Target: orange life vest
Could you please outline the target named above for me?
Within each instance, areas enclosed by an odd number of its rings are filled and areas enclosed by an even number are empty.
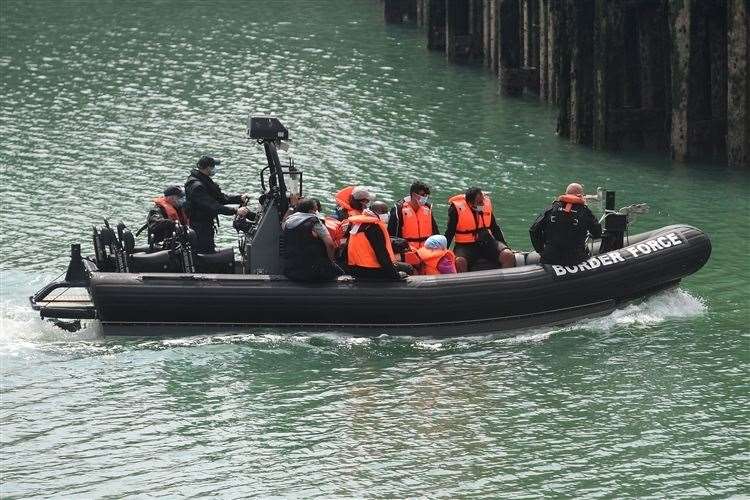
[[[342,208],[347,212],[347,216],[361,215],[362,211],[357,209],[354,209],[351,205],[352,197],[352,193],[356,186],[348,186],[338,191],[335,195],[335,200],[336,204]]]
[[[415,211],[412,206],[410,197],[406,197],[398,206],[400,214],[401,236],[408,241],[413,250],[423,247],[425,239],[432,235],[432,213],[431,208],[425,205],[421,206]]]
[[[326,216],[324,220],[325,227],[326,227],[333,241],[335,247],[338,248],[342,243],[346,241],[344,231],[344,222],[339,220],[334,217]]]
[[[572,205],[585,205],[585,200],[582,196],[569,194],[558,196],[557,201],[561,202],[565,204],[563,211],[569,213],[572,209]]]
[[[446,256],[455,263],[455,255],[451,250],[435,249],[430,249],[423,247],[417,250],[417,254],[422,262],[420,274],[431,275],[441,274],[438,268],[438,264],[442,258]]]
[[[166,215],[170,220],[177,221],[184,225],[189,225],[189,219],[187,215],[183,209],[177,209],[163,196],[152,199],[155,204],[162,208]]]
[[[489,228],[491,224],[492,214],[492,204],[490,198],[485,193],[483,204],[483,211],[481,215],[473,210],[465,200],[465,195],[462,194],[451,197],[448,201],[455,206],[458,216],[455,238],[455,242],[465,244],[477,242],[477,234],[480,230]]]
[[[338,191],[335,195],[335,201],[339,206],[348,211],[352,210],[350,203],[351,196],[355,186],[348,186]]]
[[[374,251],[362,229],[365,225],[375,224],[379,227],[384,236],[386,249],[392,262],[396,260],[391,244],[386,225],[377,217],[366,215],[357,215],[349,218],[348,220],[351,227],[347,247],[347,262],[349,266],[354,266],[366,268],[377,269],[381,267]]]

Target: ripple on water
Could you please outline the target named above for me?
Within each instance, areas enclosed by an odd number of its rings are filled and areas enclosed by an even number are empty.
[[[747,495],[747,289],[746,249],[736,243],[735,227],[749,183],[741,174],[677,167],[659,159],[608,155],[575,147],[554,137],[554,109],[534,102],[499,98],[495,80],[478,68],[450,67],[442,56],[425,54],[421,32],[382,27],[382,12],[375,3],[276,0],[247,7],[244,3],[111,3],[92,5],[76,2],[3,3],[0,90],[0,184],[3,188],[0,215],[0,392],[1,496],[113,497],[146,496],[412,497],[417,496],[723,497]],[[440,225],[444,224],[447,197],[475,183],[492,192],[507,237],[522,249],[530,220],[571,179],[617,189],[622,204],[647,200],[656,208],[640,230],[685,221],[710,229],[716,253],[705,270],[685,282],[685,289],[665,293],[600,318],[563,327],[525,330],[510,338],[493,335],[463,338],[364,338],[309,331],[288,335],[270,329],[202,332],[182,338],[108,338],[92,325],[77,333],[63,332],[40,320],[27,306],[27,297],[65,267],[68,243],[87,240],[87,228],[103,215],[139,227],[153,197],[167,184],[181,182],[198,156],[211,153],[223,159],[219,181],[225,190],[257,192],[257,168],[265,163],[256,144],[243,138],[248,113],[279,115],[294,134],[294,160],[306,170],[305,189],[331,209],[331,194],[346,183],[370,184],[382,199],[395,201],[414,178],[431,183]],[[233,246],[234,234],[223,222],[218,241]],[[221,24],[221,35],[206,33],[205,26]]]

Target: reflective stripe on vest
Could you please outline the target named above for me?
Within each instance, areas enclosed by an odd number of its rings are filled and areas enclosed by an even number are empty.
[[[182,209],[178,209],[173,206],[166,198],[167,197],[161,196],[163,197],[153,198],[154,203],[160,207],[165,213],[168,219],[179,222],[184,225],[188,225],[189,220],[186,214]]]
[[[419,206],[416,212],[414,210],[410,202],[411,198],[407,196],[400,205],[401,223],[401,237],[407,240],[412,248],[415,249],[422,247],[426,239],[432,235],[432,215],[431,208],[427,206]]]
[[[483,204],[483,211],[481,216],[472,209],[465,200],[464,194],[454,196],[449,199],[449,203],[454,205],[456,209],[458,217],[456,228],[455,243],[474,243],[477,239],[477,233],[479,229],[489,228],[491,224],[492,214],[492,203],[489,197],[485,193]]]
[[[428,249],[423,247],[416,251],[422,263],[422,274],[427,275],[432,275],[441,274],[438,268],[438,263],[446,254],[451,260],[455,261],[455,256],[452,251],[439,249]]]
[[[377,269],[382,268],[372,247],[363,230],[365,226],[374,224],[378,226],[382,232],[385,240],[386,249],[392,262],[396,260],[391,244],[386,225],[377,217],[366,215],[359,215],[348,218],[348,221],[351,225],[347,247],[347,261],[348,265],[366,268]]]

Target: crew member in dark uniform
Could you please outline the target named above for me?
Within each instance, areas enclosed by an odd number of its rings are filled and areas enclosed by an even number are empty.
[[[163,191],[163,195],[154,199],[154,204],[148,214],[146,224],[140,229],[136,235],[140,234],[144,229],[148,229],[148,233],[151,238],[150,242],[155,245],[159,245],[166,239],[170,237],[174,231],[177,222],[184,225],[189,225],[189,220],[184,208],[186,201],[185,193],[181,185],[173,185],[168,187]]]
[[[190,220],[190,226],[195,230],[197,238],[195,249],[196,253],[215,253],[215,234],[214,221],[218,222],[218,215],[236,215],[240,217],[246,217],[251,211],[245,206],[237,208],[225,206],[229,204],[240,204],[246,202],[249,197],[247,194],[225,195],[220,188],[212,179],[217,170],[217,166],[222,162],[209,156],[203,156],[197,163],[197,169],[192,170],[186,182],[185,187],[187,202],[186,206]]]
[[[315,198],[307,198],[299,201],[293,213],[288,216],[282,224],[283,238],[284,275],[292,280],[317,282],[322,281],[330,281],[343,274],[343,270],[334,262],[335,245],[328,231],[320,218],[320,203]]]
[[[574,266],[585,260],[590,256],[585,243],[588,234],[595,238],[600,238],[602,234],[602,228],[590,209],[586,206],[583,188],[579,183],[571,183],[566,190],[566,194],[561,196],[536,219],[529,230],[532,244],[541,257],[544,264]]]

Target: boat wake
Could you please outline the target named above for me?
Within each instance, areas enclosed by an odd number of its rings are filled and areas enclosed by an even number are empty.
[[[604,332],[641,330],[657,327],[665,321],[688,319],[703,315],[708,310],[704,300],[676,287],[657,294],[641,302],[628,305],[605,316],[592,319],[581,320],[561,327],[543,327],[486,335],[435,338],[382,336],[374,337],[363,337],[336,332],[302,331],[283,333],[270,328],[246,330],[201,332],[185,337],[168,337],[126,342],[129,348],[152,350],[223,344],[244,344],[263,346],[309,346],[321,348],[331,347],[348,349],[371,348],[377,346],[406,347],[419,351],[428,352],[462,349],[486,343],[507,345],[544,342],[555,335],[578,331]],[[12,355],[20,351],[55,346],[54,350],[65,350],[65,344],[73,351],[79,352],[85,344],[101,338],[101,329],[97,322],[85,322],[80,331],[68,332],[42,319],[26,305],[27,296],[48,276],[30,277],[28,273],[2,271],[3,288],[0,297],[0,355]],[[107,344],[118,344],[125,340],[109,339]],[[98,352],[102,346],[92,349]]]

